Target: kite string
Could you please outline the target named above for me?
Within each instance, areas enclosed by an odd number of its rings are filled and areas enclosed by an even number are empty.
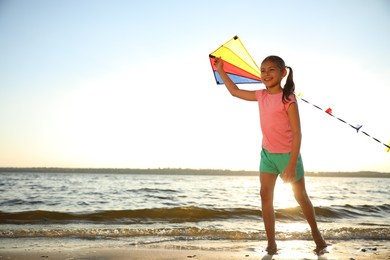
[[[302,99],[302,94],[298,94],[297,97],[301,99],[303,101],[324,112],[331,116],[348,125],[353,128],[359,133],[359,132],[362,127],[362,125],[359,125],[359,124],[355,126],[338,117],[337,117],[332,114],[332,110],[333,109],[329,108],[325,110],[318,106],[309,102],[309,101],[303,98]],[[365,131],[361,131],[362,133],[371,138],[377,142],[384,145],[386,148],[387,146],[386,151],[389,152],[390,150],[390,142],[389,145],[388,145],[384,143],[378,139],[372,136],[366,132]]]

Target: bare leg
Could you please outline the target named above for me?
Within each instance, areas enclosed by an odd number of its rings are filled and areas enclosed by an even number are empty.
[[[275,237],[275,216],[273,204],[274,189],[276,181],[278,175],[276,174],[260,173],[260,193],[262,208],[262,214],[266,233],[267,237],[268,243],[266,251],[270,254],[276,254],[277,248]]]
[[[314,208],[306,191],[304,177],[296,182],[292,184],[294,195],[296,200],[299,204],[302,209],[304,215],[310,227],[314,242],[316,243],[316,250],[321,251],[326,248],[327,245],[320,232],[317,225],[315,212]]]

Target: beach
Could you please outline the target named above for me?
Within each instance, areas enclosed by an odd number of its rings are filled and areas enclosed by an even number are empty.
[[[7,249],[3,245],[0,251],[0,259],[19,259],[23,260],[32,259],[41,259],[94,260],[111,260],[140,259],[144,260],[179,259],[258,259],[266,260],[276,259],[341,259],[390,259],[390,245],[389,241],[381,241],[369,242],[360,240],[342,241],[338,241],[330,246],[327,253],[318,256],[312,252],[313,244],[311,241],[296,240],[284,241],[279,244],[280,249],[277,255],[272,256],[265,253],[261,246],[265,246],[266,241],[256,242],[234,242],[230,241],[222,242],[211,241],[176,243],[169,242],[158,245],[140,246],[126,246],[122,244],[113,242],[102,242],[74,241],[68,244],[64,241],[57,241],[60,245],[55,246],[51,243],[43,241],[35,241],[35,245],[30,243],[33,241],[23,240],[15,241],[13,245],[9,244]]]

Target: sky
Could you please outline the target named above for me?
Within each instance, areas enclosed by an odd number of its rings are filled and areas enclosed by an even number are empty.
[[[207,55],[237,34],[258,65],[268,55],[280,55],[293,68],[297,94],[301,93],[306,100],[325,109],[332,108],[333,114],[353,125],[361,124],[363,130],[386,144],[390,141],[389,103],[390,89],[390,2],[386,0],[254,1],[188,1],[172,0],[162,1],[76,0],[62,1],[40,0],[0,0],[0,167],[69,167],[92,168],[197,168],[201,169],[258,170],[262,138],[256,102],[243,101],[230,96],[223,85],[216,85]],[[301,151],[306,171],[373,171],[390,172],[390,153],[386,153],[386,147],[334,118],[306,103],[298,101],[303,136]],[[239,86],[251,90],[265,88],[261,84]]]

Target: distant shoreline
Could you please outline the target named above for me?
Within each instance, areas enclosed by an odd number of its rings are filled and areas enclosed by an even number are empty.
[[[151,168],[147,169],[125,168],[67,168],[45,167],[30,167],[26,168],[16,167],[0,167],[0,173],[7,173],[5,172],[14,173],[16,172],[21,173],[35,173],[39,172],[48,173],[85,173],[108,174],[112,173],[115,174],[146,174],[169,175],[190,175],[235,176],[256,176],[260,173],[256,171],[232,170],[210,169],[193,169],[171,168]],[[306,172],[305,175],[311,177],[349,177],[372,178],[390,178],[390,173],[369,171],[360,171],[358,172]]]

